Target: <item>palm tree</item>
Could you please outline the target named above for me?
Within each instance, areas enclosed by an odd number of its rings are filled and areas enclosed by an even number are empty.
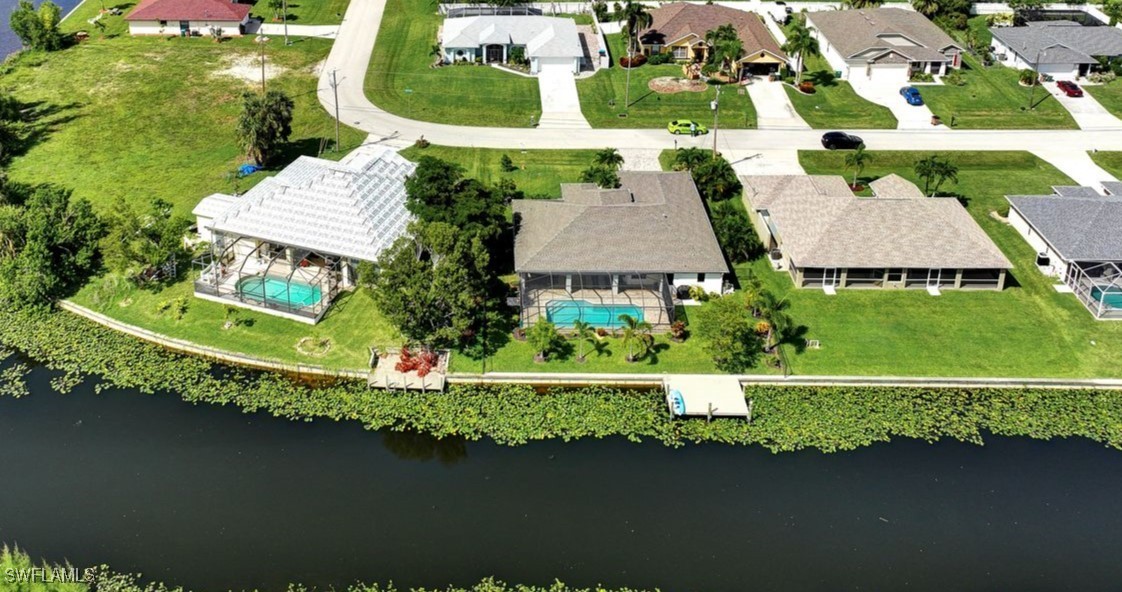
[[[873,160],[871,155],[866,152],[864,144],[860,144],[855,151],[848,154],[845,159],[845,164],[847,168],[852,168],[854,171],[853,183],[851,185],[852,188],[856,188],[858,175],[862,172],[867,164]]]
[[[615,170],[621,169],[624,163],[624,159],[617,149],[613,148],[604,148],[596,152],[594,156],[594,164]]]
[[[940,9],[939,0],[911,0],[911,4],[916,11],[930,18],[936,14]]]
[[[782,49],[789,55],[794,55],[796,59],[796,84],[801,83],[802,73],[805,55],[819,55],[819,43],[814,34],[814,29],[806,26],[805,21],[796,20],[793,24]]]
[[[622,25],[622,29],[628,40],[628,55],[629,63],[626,69],[625,94],[624,110],[629,109],[630,73],[633,67],[631,62],[638,39],[639,32],[653,25],[653,17],[645,6],[632,0],[628,0],[617,14]]]
[[[766,293],[761,280],[750,271],[741,283],[741,292],[744,296],[746,306],[754,317],[759,317],[759,301],[762,295]]]
[[[771,352],[778,344],[777,340],[773,343],[776,337],[782,338],[790,326],[791,320],[786,311],[789,306],[786,298],[778,299],[770,292],[762,291],[757,301],[760,311],[761,317],[766,320],[768,327],[765,343],[765,351]]]
[[[884,0],[843,0],[843,6],[853,9],[868,9],[880,7],[884,2]]]
[[[573,339],[577,340],[577,362],[585,362],[584,345],[587,343],[592,343],[597,341],[597,334],[593,326],[586,322],[578,320],[573,323]]]
[[[736,30],[731,24],[722,24],[718,28],[707,31],[705,39],[709,49],[709,62],[718,65],[721,72],[731,76],[732,65],[739,59],[743,49],[743,44],[740,40]]]
[[[628,362],[633,362],[643,357],[649,352],[653,339],[650,333],[652,325],[645,321],[641,321],[630,315],[623,314],[618,317],[623,324],[622,342],[628,351],[626,358]]]
[[[443,52],[442,48],[440,44],[432,44],[430,48],[429,57],[434,58],[438,58],[443,62]]]
[[[711,160],[710,156],[703,150],[699,148],[691,147],[689,148],[680,149],[675,153],[673,168],[679,171],[692,171],[700,165]]]

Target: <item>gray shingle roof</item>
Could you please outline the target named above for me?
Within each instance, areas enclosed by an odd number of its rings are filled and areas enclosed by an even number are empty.
[[[951,61],[941,52],[948,47],[962,49],[951,37],[921,14],[912,10],[882,7],[873,9],[826,11],[809,13],[809,17],[814,25],[838,52],[849,59],[865,52],[870,60],[888,50],[892,50],[917,61]],[[892,36],[899,36],[917,44],[891,43]]]
[[[516,219],[515,268],[518,272],[577,272],[726,273],[728,269],[703,204],[688,172],[627,172],[619,173],[622,189],[603,191],[589,184],[562,184],[562,198],[558,200],[515,200],[512,204]]]
[[[577,28],[573,19],[541,16],[474,16],[445,19],[443,26],[442,43],[446,48],[458,48],[477,47],[489,43],[524,45],[528,57],[583,57],[583,51],[581,47]]]
[[[1101,182],[1102,187],[1112,196],[1122,196],[1122,182],[1114,181]]]
[[[870,183],[870,188],[877,197],[898,198],[922,198],[926,197],[922,191],[913,183],[894,173],[878,178]]]
[[[371,261],[376,260],[380,252],[404,233],[410,216],[405,207],[404,180],[416,167],[389,148],[367,145],[359,148],[338,163],[303,155],[274,177],[266,178],[239,198],[218,194],[204,199],[194,211],[213,214],[211,228],[216,231],[312,250],[320,253]]]
[[[1066,261],[1122,261],[1122,197],[1007,196],[1009,203]]]
[[[876,199],[861,199],[846,191],[847,195],[824,195],[820,192],[797,191],[803,182],[795,180],[783,188],[770,177],[762,186],[757,184],[757,177],[745,177],[747,206],[753,211],[766,210],[780,235],[781,249],[790,256],[795,265],[803,267],[894,268],[958,268],[971,269],[1012,268],[1011,264],[957,200],[948,198],[900,199],[883,196]]]
[[[1053,191],[1057,196],[1066,197],[1100,197],[1100,195],[1093,187],[1079,186],[1053,186]]]
[[[1115,56],[1122,55],[1122,30],[1106,26],[1074,26],[1070,23],[1056,22],[1037,22],[1023,27],[995,27],[990,29],[993,37],[1029,62],[1034,63],[1040,51],[1040,64],[1097,63],[1096,56]]]

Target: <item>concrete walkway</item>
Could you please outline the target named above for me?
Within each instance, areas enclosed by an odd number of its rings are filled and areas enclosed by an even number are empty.
[[[798,152],[794,150],[770,150],[754,151],[733,150],[723,153],[732,165],[735,172],[740,176],[751,175],[803,175],[805,171],[798,160]]]
[[[542,65],[537,77],[542,108],[542,113],[538,127],[544,129],[590,129],[591,127],[582,114],[576,83],[576,79],[568,65],[554,65]]]
[[[662,171],[659,159],[662,149],[623,149],[619,151],[624,160],[622,170],[629,171]]]
[[[749,95],[757,113],[757,125],[759,129],[810,129],[810,127],[797,112],[793,106],[782,82],[756,78],[746,86]]]
[[[336,40],[325,64],[318,90],[318,98],[327,111],[334,114],[335,106],[331,84],[331,72],[337,70],[340,120],[344,123],[372,134],[374,141],[397,147],[407,146],[421,136],[432,142],[451,146],[543,148],[563,149],[607,147],[649,149],[674,147],[674,138],[663,129],[569,129],[485,128],[419,122],[388,114],[370,103],[363,92],[363,83],[385,5],[385,0],[356,0],[350,4]],[[930,125],[924,130],[862,130],[861,135],[870,150],[913,150],[918,148],[935,151],[960,150],[1122,150],[1122,133],[1103,130],[957,130],[951,132],[932,130]],[[741,150],[757,152],[781,148],[789,150],[820,150],[821,130],[720,130],[718,145],[719,151]],[[708,137],[678,138],[678,146],[708,147],[711,141]]]
[[[1055,82],[1045,82],[1042,86],[1059,101],[1062,106],[1067,109],[1081,129],[1110,129],[1122,131],[1122,120],[1120,120],[1103,107],[1089,92],[1084,92],[1084,97],[1072,98],[1059,90]]]
[[[1097,165],[1090,157],[1088,153],[1084,151],[1057,149],[1033,149],[1032,153],[1048,162],[1065,174],[1073,179],[1077,184],[1092,187],[1102,193],[1101,183],[1105,181],[1118,181],[1115,177]]]

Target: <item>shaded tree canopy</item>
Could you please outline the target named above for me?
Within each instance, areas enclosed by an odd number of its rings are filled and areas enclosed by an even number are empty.
[[[267,165],[275,158],[278,148],[288,140],[292,132],[291,127],[295,105],[291,98],[281,91],[271,90],[264,94],[249,92],[243,93],[243,108],[236,127],[239,144],[249,157],[258,165]]]

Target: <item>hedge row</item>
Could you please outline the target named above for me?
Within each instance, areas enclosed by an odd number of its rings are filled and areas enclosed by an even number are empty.
[[[1081,436],[1122,450],[1122,393],[1089,390],[953,389],[751,386],[745,393],[755,404],[752,424],[736,419],[670,421],[659,393],[598,387],[537,391],[528,385],[452,386],[446,393],[393,392],[371,389],[356,381],[312,388],[276,374],[220,367],[208,361],[175,354],[65,312],[0,312],[0,343],[64,374],[51,381],[54,388],[64,392],[88,377],[97,377],[103,386],[137,389],[145,393],[172,392],[193,403],[233,404],[248,412],[262,411],[293,420],[329,419],[361,422],[367,429],[419,430],[439,437],[456,435],[475,440],[487,437],[501,444],[514,445],[540,439],[621,436],[633,441],[654,440],[674,446],[695,442],[758,444],[776,452],[814,448],[829,452],[856,448],[902,436],[932,441],[945,437],[982,444],[982,433],[1040,438]],[[0,396],[24,395],[26,367],[18,363],[0,374]]]

